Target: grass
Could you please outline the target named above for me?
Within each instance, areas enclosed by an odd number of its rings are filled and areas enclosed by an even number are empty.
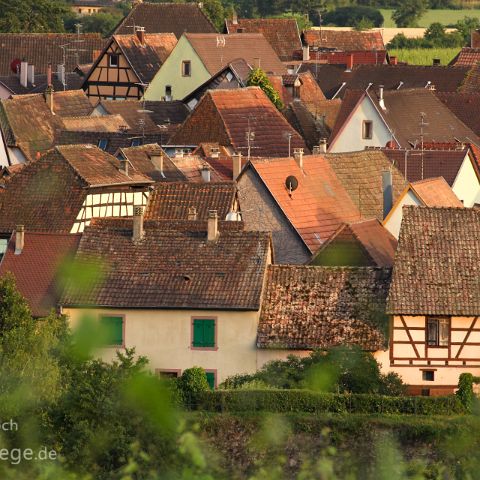
[[[426,28],[435,22],[439,22],[445,25],[452,25],[466,17],[476,17],[480,18],[480,9],[465,9],[459,10],[439,9],[437,10],[429,10],[420,18],[418,26]],[[381,12],[385,20],[384,27],[397,27],[391,18],[393,10],[387,9],[380,9]]]
[[[397,57],[399,62],[406,62],[412,65],[432,65],[433,59],[437,58],[441,60],[441,65],[446,65],[457,55],[460,50],[459,48],[442,48],[422,49],[389,49],[388,51],[389,55]]]

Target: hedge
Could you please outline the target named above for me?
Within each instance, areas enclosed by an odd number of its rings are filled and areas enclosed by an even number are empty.
[[[321,393],[305,390],[222,390],[203,392],[196,398],[195,404],[186,405],[189,409],[217,412],[241,412],[264,411],[277,413],[296,412],[319,413],[405,414],[430,415],[450,415],[466,413],[464,406],[454,395],[439,397],[392,397],[370,394],[343,394]]]

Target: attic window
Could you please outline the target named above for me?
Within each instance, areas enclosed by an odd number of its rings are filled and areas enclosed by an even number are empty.
[[[133,138],[131,142],[131,147],[136,147],[141,145],[141,138]]]
[[[109,57],[109,66],[112,67],[118,67],[119,65],[119,55],[117,54],[110,54]]]
[[[182,64],[182,76],[186,77],[190,77],[191,75],[191,61],[183,61]]]
[[[365,139],[372,139],[373,133],[373,122],[368,120],[364,120],[362,124],[362,138]]]
[[[100,139],[98,143],[98,147],[102,150],[106,150],[108,143],[108,139]]]

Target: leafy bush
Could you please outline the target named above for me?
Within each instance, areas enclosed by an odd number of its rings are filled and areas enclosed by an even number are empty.
[[[269,79],[265,72],[259,68],[254,68],[250,73],[247,82],[247,86],[257,86],[261,88],[278,110],[282,110],[284,106],[279,94],[275,89]]]
[[[205,371],[202,367],[193,367],[192,368],[186,369],[178,380],[178,386],[182,396],[187,402],[196,400],[198,394],[210,390]]]
[[[466,411],[471,412],[475,402],[476,398],[473,389],[473,383],[477,384],[480,383],[480,377],[476,377],[469,373],[463,373],[459,376],[458,389],[456,395],[466,410]]]
[[[404,49],[427,48],[449,48],[460,47],[464,45],[465,41],[463,33],[457,32],[447,33],[444,26],[437,22],[430,24],[426,31],[423,38],[408,38],[403,34],[398,34],[391,40],[387,46],[387,49]]]
[[[319,413],[327,413],[398,414],[435,415],[451,415],[465,413],[465,408],[457,397],[453,395],[442,397],[392,397],[380,395],[319,393],[307,390],[290,389],[292,390],[221,390],[204,392],[198,396],[197,408],[200,410],[222,412],[241,412],[264,411],[278,413],[294,412]]]
[[[325,14],[323,17],[325,24],[332,24],[338,26],[356,26],[367,21],[374,27],[381,27],[384,22],[384,18],[380,11],[375,8],[367,6],[360,6],[341,7]]]

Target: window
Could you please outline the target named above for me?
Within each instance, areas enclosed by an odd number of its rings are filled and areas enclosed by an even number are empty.
[[[124,326],[124,316],[101,316],[100,319],[100,324],[101,328],[104,332],[106,345],[111,346],[123,346],[124,342],[123,328]]]
[[[430,389],[422,389],[421,391],[421,395],[424,396],[430,396]]]
[[[131,142],[131,146],[134,147],[140,146],[142,141],[141,138],[133,138]]]
[[[373,127],[373,123],[374,122],[365,120],[362,125],[362,138],[365,139],[372,139]]]
[[[449,318],[434,318],[430,317],[427,318],[426,333],[426,338],[428,346],[439,347],[445,347],[449,345],[450,329],[450,323]]]
[[[191,75],[191,62],[189,61],[183,61],[182,64],[182,76],[186,77],[190,77]]]
[[[434,381],[434,373],[436,373],[432,370],[426,370],[422,371],[422,380],[425,381]]]
[[[209,385],[210,389],[214,390],[216,386],[216,372],[214,371],[208,371],[207,369],[206,373],[207,381]]]
[[[98,147],[103,150],[106,150],[108,144],[108,140],[106,139],[100,139],[98,143]]]
[[[174,378],[178,378],[180,375],[180,370],[165,370],[157,369],[156,372],[161,378],[170,379]]]
[[[109,57],[109,66],[112,67],[118,67],[119,65],[119,55],[117,54],[110,54]]]
[[[166,85],[165,88],[165,101],[171,101],[172,99],[172,87],[170,85]]]
[[[211,349],[216,347],[216,336],[215,319],[200,319],[196,318],[198,319],[193,319],[193,323],[192,327],[193,331],[192,337],[192,346],[195,348],[207,348]]]

